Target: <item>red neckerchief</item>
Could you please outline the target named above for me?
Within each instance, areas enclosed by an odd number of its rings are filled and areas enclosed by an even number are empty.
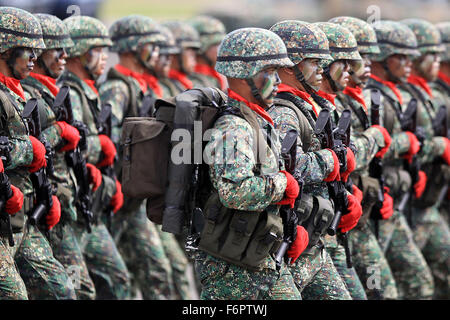
[[[293,94],[299,97],[310,104],[312,106],[313,110],[317,117],[318,113],[316,109],[315,106],[311,101],[311,95],[304,91],[299,90],[292,87],[283,83],[281,83],[278,87],[278,93],[283,92],[288,92]]]
[[[383,84],[391,89],[398,99],[399,102],[402,106],[403,104],[403,99],[400,91],[393,82],[383,80],[373,74],[371,74],[371,78]]]
[[[16,78],[8,77],[6,76],[1,73],[0,74],[0,82],[2,83],[11,90],[19,96],[24,100],[25,100],[25,96],[23,88],[20,83],[20,80],[14,79]]]
[[[139,84],[141,90],[144,94],[147,90],[147,83],[144,78],[142,74],[135,72],[119,64],[116,64],[114,68],[120,73],[126,76],[134,78]]]
[[[446,84],[450,85],[450,77],[444,74],[443,72],[439,71],[438,76],[438,78],[445,82]]]
[[[99,94],[97,88],[95,86],[95,80],[85,79],[83,79],[84,81],[96,94],[97,95]]]
[[[427,92],[431,99],[432,97],[432,91],[427,82],[425,79],[419,76],[411,74],[408,78],[407,81],[412,84],[416,85],[420,87]]]
[[[158,98],[162,98],[163,94],[162,88],[161,87],[158,82],[158,79],[154,76],[148,73],[144,72],[143,77],[147,84],[158,97]]]
[[[335,106],[335,102],[336,94],[329,94],[324,92],[320,90],[319,91],[318,89],[317,94],[327,100],[333,104],[333,106]]]
[[[225,90],[226,85],[224,77],[220,74],[212,67],[210,65],[197,63],[195,68],[195,72],[208,76],[214,77],[219,83],[220,87],[220,89]]]
[[[346,86],[346,87],[343,91],[343,93],[351,97],[362,105],[367,112],[367,109],[363,94],[363,92],[362,88],[358,87],[352,87]]]
[[[258,104],[252,103],[248,101],[241,96],[230,89],[228,89],[228,94],[229,98],[231,98],[240,102],[244,102],[248,107],[262,117],[267,121],[274,125],[273,121],[269,114],[260,106]]]
[[[30,76],[35,79],[37,80],[42,84],[49,89],[55,98],[59,91],[59,89],[56,85],[56,79],[53,78],[48,76],[31,72],[30,71]]]
[[[168,76],[171,80],[172,79],[179,81],[186,89],[191,89],[193,88],[193,84],[192,81],[187,78],[187,75],[176,70],[172,69],[169,72]]]

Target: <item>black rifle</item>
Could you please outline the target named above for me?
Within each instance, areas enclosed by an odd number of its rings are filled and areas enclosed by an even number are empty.
[[[330,109],[322,109],[319,114],[315,125],[314,133],[321,143],[322,148],[330,148],[335,152],[339,160],[341,174],[347,170],[347,147],[350,147],[351,110],[345,109],[342,114],[335,129],[331,119]],[[327,183],[330,196],[334,203],[335,214],[332,222],[326,232],[330,235],[336,235],[338,226],[342,216],[348,213],[348,202],[345,184],[341,181],[333,181]],[[352,268],[352,262],[350,249],[348,245],[348,237],[347,233],[338,232],[338,238],[343,244],[345,249],[348,267]]]
[[[91,225],[93,218],[93,214],[91,210],[92,203],[89,182],[89,177],[85,159],[82,153],[87,151],[87,128],[83,122],[74,120],[72,107],[70,97],[70,87],[66,85],[61,87],[56,97],[52,106],[52,109],[56,116],[56,121],[64,121],[73,126],[77,129],[80,135],[80,141],[74,150],[67,151],[65,154],[65,159],[68,166],[72,168],[78,185],[76,206],[78,210],[82,215],[85,221],[87,232],[91,233]]]
[[[3,171],[0,175],[0,218],[7,227],[9,247],[14,247],[14,241],[11,222],[9,214],[4,210],[6,205],[7,200],[13,195],[11,188],[10,182],[7,175]],[[11,147],[10,147],[8,138],[5,136],[0,136],[0,156],[5,168],[10,161],[10,153]]]
[[[439,136],[446,137],[450,140],[450,130],[448,127],[447,109],[445,105],[441,105],[438,110],[432,122],[433,130],[435,136]],[[441,190],[439,194],[438,201],[437,203],[442,203],[447,193],[448,187],[448,182]],[[440,158],[435,160],[438,164],[443,163],[443,160]]]
[[[112,106],[109,104],[104,104],[101,109],[101,111],[98,117],[96,122],[97,126],[98,134],[103,134],[111,138],[112,128]],[[105,208],[104,213],[106,217],[106,223],[107,227],[110,232],[112,231],[112,220],[114,213],[110,204]],[[100,168],[101,172],[109,177],[115,181],[117,179],[116,174],[114,170],[114,165],[107,166]]]
[[[380,211],[383,205],[384,199],[384,189],[385,183],[383,173],[383,166],[382,161],[379,157],[374,157],[371,161],[369,165],[369,176],[374,178],[378,180],[379,184],[379,189],[377,195],[377,201],[373,206],[371,210],[370,217],[374,222],[375,232],[376,237],[379,238],[379,222],[382,218]],[[370,121],[372,125],[380,125],[380,104],[381,92],[376,89],[371,89],[371,108]]]
[[[38,103],[36,98],[32,98],[27,101],[22,114],[23,119],[27,122],[29,131],[31,135],[39,140],[44,146],[46,150],[46,153],[45,157],[47,162],[47,166],[42,168],[35,172],[30,174],[30,178],[35,192],[36,198],[35,204],[29,215],[28,221],[32,225],[37,226],[44,214],[47,214],[53,205],[53,201],[52,196],[54,192],[53,188],[48,179],[48,175],[53,175],[53,152],[49,143],[41,134],[41,126],[38,108]],[[45,231],[48,231],[47,226]]]
[[[297,236],[298,217],[294,209],[293,209],[288,206],[281,206],[280,211],[280,215],[283,221],[283,241],[275,255],[276,268],[279,270],[284,258],[288,264],[290,259],[285,256],[288,249]],[[295,179],[299,185],[300,191],[297,199],[301,198],[304,183],[300,173],[296,168],[296,162],[297,142],[298,132],[292,128],[287,133],[282,142],[281,149],[281,155],[284,161],[286,171],[290,173]]]

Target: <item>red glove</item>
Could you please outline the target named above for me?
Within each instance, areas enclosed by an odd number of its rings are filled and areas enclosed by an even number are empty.
[[[354,228],[357,224],[362,214],[362,208],[360,203],[354,195],[350,194],[347,196],[348,202],[348,213],[342,216],[338,227],[342,230],[340,231],[344,233]]]
[[[102,168],[100,167],[108,166],[112,165],[114,162],[114,158],[117,152],[115,147],[113,143],[109,137],[105,135],[98,135],[99,138],[103,155],[103,160],[98,163],[97,162],[97,167]]]
[[[354,183],[352,186],[352,193],[357,199],[360,203],[362,202],[363,198],[363,193]]]
[[[409,139],[410,145],[410,147],[408,151],[404,156],[403,154],[403,158],[407,159],[410,164],[412,161],[412,157],[419,152],[420,148],[420,144],[416,136],[412,133],[408,131],[404,132],[407,134]]]
[[[332,153],[334,164],[334,168],[332,172],[324,179],[325,182],[329,182],[337,180],[339,180],[339,173],[340,169],[339,160],[336,154],[333,150],[328,148],[327,150],[328,150]]]
[[[46,222],[49,229],[50,230],[59,222],[61,215],[61,205],[58,198],[54,195],[52,196],[53,204],[51,208],[46,217]]]
[[[382,134],[384,138],[385,146],[379,150],[375,156],[379,158],[383,158],[383,157],[388,150],[391,144],[392,140],[392,139],[387,130],[379,125],[372,125],[372,127],[378,129]]]
[[[347,182],[347,180],[351,172],[353,172],[356,166],[356,161],[355,156],[352,150],[348,147],[347,148],[347,168],[345,172],[341,173],[341,180],[345,182]]]
[[[59,121],[55,123],[60,127],[61,131],[61,138],[65,139],[67,142],[59,151],[59,152],[63,152],[73,150],[76,148],[80,139],[80,135],[77,129],[64,121]]]
[[[295,262],[308,245],[309,241],[309,237],[308,233],[303,226],[298,226],[297,224],[297,233],[296,238],[291,245],[287,251],[287,256],[292,259],[291,260],[291,264],[295,263]]]
[[[390,218],[392,215],[394,211],[393,204],[394,206],[393,199],[388,193],[391,190],[387,187],[384,187],[384,199],[382,207],[380,210],[380,213],[382,217],[382,219],[386,220]]]
[[[4,168],[2,159],[0,157],[0,173],[3,173],[4,172]]]
[[[45,158],[46,150],[44,146],[39,140],[32,136],[28,136],[32,144],[33,150],[33,158],[32,163],[28,166],[29,168],[29,172],[33,173],[37,171],[43,167],[46,167],[47,163]]]
[[[89,163],[86,163],[86,166],[88,170],[89,178],[89,183],[94,185],[92,191],[96,191],[101,184],[102,182],[102,175],[99,169],[93,165]]]
[[[424,171],[420,170],[418,174],[419,178],[417,182],[414,185],[415,196],[416,198],[420,198],[422,195],[425,189],[427,180],[427,177]]]
[[[13,194],[7,201],[5,206],[5,210],[8,214],[13,215],[19,211],[20,211],[23,205],[24,196],[20,189],[16,187],[13,185],[11,185],[11,189],[13,193]]]
[[[113,208],[113,212],[116,213],[122,206],[124,201],[123,196],[121,185],[119,181],[117,179],[116,182],[116,192],[111,199],[110,204]]]
[[[279,171],[283,173],[284,173],[287,179],[287,183],[283,199],[277,203],[275,204],[280,205],[289,205],[291,209],[292,208],[294,207],[294,204],[297,197],[300,191],[300,189],[298,183],[295,179],[291,174],[284,170]]]
[[[444,137],[445,145],[446,145],[444,151],[444,152],[441,156],[443,159],[447,164],[448,165],[450,165],[450,140],[448,138]]]

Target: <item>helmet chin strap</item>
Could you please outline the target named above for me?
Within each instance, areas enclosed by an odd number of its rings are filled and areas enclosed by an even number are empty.
[[[45,75],[46,75],[54,79],[58,78],[58,76],[53,73],[47,66],[44,61],[41,57],[42,57],[42,55],[37,59],[37,63],[44,71]]]
[[[258,101],[259,105],[265,108],[267,108],[269,107],[263,99],[258,88],[256,86],[253,79],[252,78],[248,78],[246,79],[245,79],[251,90],[251,92],[255,99]]]
[[[189,74],[186,71],[186,70],[184,66],[182,55],[183,55],[183,50],[182,48],[180,54],[177,55],[178,63],[180,71],[185,74]]]
[[[296,78],[302,85],[308,94],[311,94],[316,93],[317,90],[315,89],[310,85],[309,85],[305,79],[303,74],[298,65],[297,65],[293,67],[294,74]]]
[[[343,87],[339,85],[336,81],[332,79],[330,72],[329,64],[323,68],[323,72],[325,76],[325,77],[329,83],[331,88],[333,91],[334,92],[342,91],[345,88],[340,88]]]
[[[13,78],[18,79],[21,77],[19,73],[18,74],[15,68],[16,59],[21,56],[22,53],[21,52],[22,49],[18,48],[13,48],[15,49],[12,49],[9,56],[6,61],[7,66],[8,66],[13,77]]]
[[[391,72],[387,64],[387,59],[386,59],[381,62],[383,68],[387,74],[388,80],[395,83],[405,82],[403,79],[396,76]]]

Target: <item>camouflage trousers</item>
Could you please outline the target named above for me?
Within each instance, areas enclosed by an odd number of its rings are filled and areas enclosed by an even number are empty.
[[[192,298],[189,292],[189,285],[188,280],[186,275],[186,271],[188,263],[188,260],[183,250],[180,246],[174,235],[170,233],[161,230],[161,225],[155,225],[158,231],[163,247],[165,253],[169,260],[170,265],[172,270],[172,276],[174,287],[174,298],[179,300],[183,300],[192,299]]]
[[[363,285],[360,280],[357,273],[353,267],[348,267],[347,262],[347,258],[344,246],[337,241],[336,242],[336,237],[328,237],[326,238],[330,238],[325,243],[325,247],[331,258],[336,269],[343,280],[353,300],[367,300],[367,298]]]
[[[131,274],[133,285],[139,288],[145,300],[166,300],[175,299],[173,277],[171,265],[168,257],[165,251],[158,231],[155,225],[147,218],[145,205],[143,202],[137,210],[122,217],[126,221],[118,239],[118,247],[124,258]]]
[[[375,300],[398,299],[398,293],[394,277],[382,250],[379,245],[375,236],[370,229],[369,224],[352,229],[349,233],[349,239],[351,246],[351,250],[353,261],[353,265],[360,279],[364,286],[368,300]]]
[[[420,250],[414,241],[412,232],[403,214],[396,210],[390,219],[380,221],[379,228],[379,238],[378,240],[388,262],[397,285],[399,299],[431,299],[434,291],[434,284],[431,272]]]
[[[216,258],[200,250],[195,255],[195,269],[201,282],[202,288],[200,296],[200,300],[301,300],[301,296],[295,285],[294,281],[291,274],[284,263],[279,271],[272,269],[264,268],[260,271],[251,271],[237,265],[226,262],[222,259]]]
[[[302,253],[295,263],[289,266],[289,269],[294,279],[296,285],[304,300],[353,300],[348,290],[344,281],[338,273],[328,252],[324,247],[320,248],[314,247],[311,252],[306,253]]]
[[[28,294],[29,299],[36,300],[53,299],[67,299],[76,300],[76,295],[71,280],[64,267],[54,256],[52,249],[48,241],[41,231],[36,227],[29,224],[25,223],[23,236],[15,254],[15,259],[21,276],[25,284]]]
[[[90,276],[93,281],[95,286],[96,296],[96,300],[121,300],[130,298],[130,276],[124,261],[118,250],[114,241],[103,222],[99,220],[98,224],[92,225],[92,233],[87,233],[84,225],[78,224],[73,227],[79,244],[83,253]]]
[[[434,299],[450,299],[450,233],[449,226],[439,212],[437,206],[433,206],[425,209],[421,209],[413,208],[412,215],[412,229],[414,239],[417,245],[421,250],[432,272],[435,286]]]
[[[22,237],[22,233],[14,233],[15,246],[10,248],[7,236],[0,236],[0,300],[28,300],[28,296],[25,284],[20,275],[13,257],[20,241]]]
[[[96,296],[95,287],[93,282],[89,274],[87,265],[73,228],[70,222],[60,222],[54,227],[50,233],[49,241],[56,259],[62,263],[70,277],[74,286],[78,301],[79,300],[94,300]]]

